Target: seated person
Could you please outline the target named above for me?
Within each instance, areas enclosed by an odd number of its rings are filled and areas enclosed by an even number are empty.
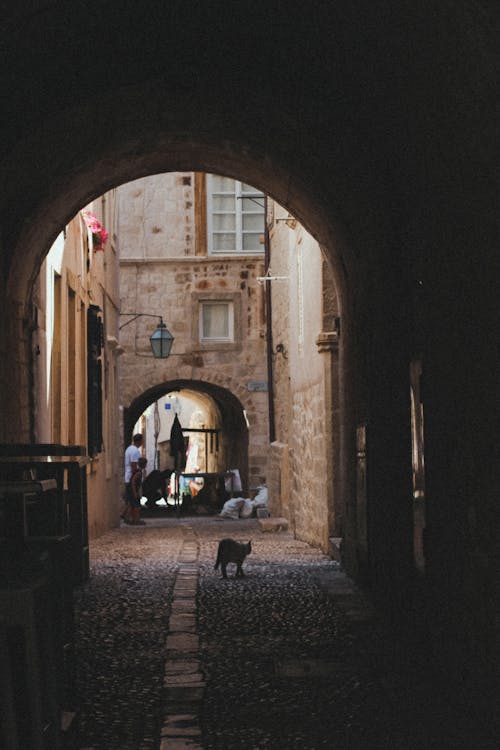
[[[166,500],[167,496],[167,486],[166,479],[169,472],[166,471],[152,470],[143,481],[142,486],[142,490],[143,496],[147,498],[146,505],[148,508],[155,507],[157,502],[163,498]]]

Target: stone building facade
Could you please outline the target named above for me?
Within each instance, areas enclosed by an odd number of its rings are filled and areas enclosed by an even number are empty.
[[[338,456],[340,435],[338,400],[338,303],[327,260],[313,237],[275,201],[266,198],[266,214],[259,243],[253,253],[211,252],[209,234],[212,225],[206,175],[191,173],[167,173],[137,180],[116,189],[116,240],[120,258],[121,346],[120,388],[128,440],[140,409],[172,392],[208,400],[205,426],[220,431],[217,456],[210,454],[203,468],[213,471],[239,468],[246,493],[264,476],[268,478],[272,514],[285,516],[298,537],[330,550],[331,540],[342,536],[342,505],[340,501]],[[232,305],[234,316],[234,342],[200,342],[200,306],[205,302],[226,300]],[[165,360],[154,360],[149,349],[149,335],[156,323],[150,316],[161,315],[174,339],[172,354]],[[225,401],[224,393],[235,397],[234,405],[222,412],[217,404]],[[247,429],[236,428],[233,423],[244,412]],[[152,417],[143,422],[151,444]],[[163,454],[160,469],[169,464]],[[210,389],[215,385],[220,391],[216,397]],[[264,196],[256,204],[264,207]],[[161,408],[157,414],[165,421]]]
[[[144,178],[119,187],[116,192],[116,220],[115,229],[120,260],[120,344],[124,349],[120,372],[121,399],[124,409],[125,442],[129,439],[134,423],[146,407],[169,392],[188,392],[211,400],[212,409],[205,408],[207,419],[206,428],[218,430],[217,456],[212,454],[209,468],[215,472],[238,467],[246,491],[259,483],[259,476],[266,474],[268,450],[268,405],[266,361],[264,291],[257,279],[264,274],[263,215],[263,197],[255,203],[263,221],[260,235],[252,237],[253,250],[210,252],[208,247],[207,178],[203,173],[175,172]],[[231,330],[225,339],[204,339],[201,329],[203,310],[206,305],[227,307]],[[166,360],[152,359],[148,338],[156,322],[150,315],[160,315],[174,337],[172,352]],[[226,180],[224,187],[231,187],[232,180]]]
[[[270,358],[274,407],[274,419],[269,476],[271,507],[274,514],[286,516],[297,537],[330,551],[333,541],[342,535],[342,515],[339,491],[338,443],[339,439],[338,378],[337,303],[326,260],[318,244],[299,222],[275,202],[269,201],[268,220],[269,268],[267,286]]]
[[[70,220],[56,239],[42,264],[33,288],[32,300],[31,353],[32,390],[30,416],[30,432],[32,442],[80,446],[90,459],[87,469],[88,523],[90,538],[97,537],[116,523],[122,479],[121,449],[118,425],[118,362],[117,333],[119,305],[118,288],[118,267],[115,243],[111,234],[101,247],[83,217],[91,213],[105,229],[111,225],[113,214],[113,193],[105,198],[92,202]]]

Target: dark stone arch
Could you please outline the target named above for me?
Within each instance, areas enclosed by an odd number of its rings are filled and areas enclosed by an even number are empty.
[[[5,434],[26,433],[27,383],[21,376],[27,348],[20,335],[31,280],[60,227],[88,200],[123,181],[158,171],[196,169],[238,176],[268,192],[300,220],[339,263],[336,270],[342,305],[341,370],[355,394],[350,423],[370,421],[369,475],[374,577],[393,605],[408,589],[408,378],[415,282],[423,283],[424,304],[426,429],[429,506],[429,574],[436,592],[450,590],[449,622],[460,622],[465,611],[479,615],[485,634],[497,615],[483,603],[498,600],[498,591],[485,570],[497,561],[499,461],[484,460],[499,446],[495,406],[499,400],[497,192],[498,154],[498,49],[494,3],[489,0],[430,0],[424,3],[370,3],[347,0],[315,3],[313,14],[304,2],[270,0],[249,17],[246,4],[197,4],[155,1],[139,16],[136,3],[99,2],[73,3],[57,0],[47,4],[6,3],[2,31],[5,41],[2,135],[2,186],[0,208],[2,267],[0,289],[6,312],[0,333],[2,430]],[[346,543],[350,568],[356,572],[356,509]],[[477,606],[477,593],[487,581],[483,602]],[[468,577],[456,576],[458,560]]]

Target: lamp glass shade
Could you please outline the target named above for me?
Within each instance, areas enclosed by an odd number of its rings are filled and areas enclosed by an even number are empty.
[[[168,330],[163,322],[159,322],[158,326],[150,338],[150,342],[153,354],[155,358],[167,358],[170,354],[174,338]]]

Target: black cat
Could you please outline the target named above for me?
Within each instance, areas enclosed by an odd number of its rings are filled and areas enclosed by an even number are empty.
[[[244,577],[242,565],[246,557],[251,551],[251,540],[247,543],[241,543],[229,538],[227,538],[220,541],[218,547],[217,557],[214,568],[217,569],[220,563],[223,578],[227,578],[226,569],[228,563],[235,563],[237,568],[235,577]]]

